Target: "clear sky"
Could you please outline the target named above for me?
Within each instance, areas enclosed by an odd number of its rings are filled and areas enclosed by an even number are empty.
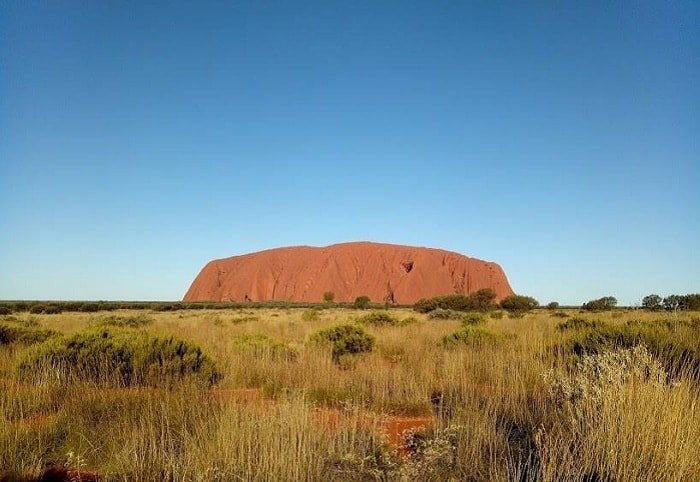
[[[623,303],[638,303],[642,295],[700,292],[700,5],[696,2],[295,2],[34,2],[6,0],[0,3],[0,299],[180,299],[205,261],[278,246],[368,240],[444,248],[502,264],[515,290],[545,302],[576,303],[614,294]]]

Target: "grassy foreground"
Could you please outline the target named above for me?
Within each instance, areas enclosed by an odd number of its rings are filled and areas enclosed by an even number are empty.
[[[520,317],[450,319],[432,318],[405,309],[388,312],[402,323],[364,324],[364,329],[375,338],[370,352],[340,358],[328,344],[315,343],[313,334],[342,323],[353,323],[368,312],[343,309],[314,310],[304,309],[119,311],[109,313],[15,314],[0,317],[9,334],[0,347],[0,474],[8,479],[38,476],[49,462],[74,470],[97,471],[103,480],[611,480],[700,481],[700,390],[692,356],[700,352],[700,324],[697,313],[669,314],[636,311],[595,313],[537,311]],[[45,344],[107,325],[134,340],[171,336],[198,347],[220,372],[205,383],[191,376],[152,381],[160,372],[149,371],[148,383],[126,383],[127,378],[110,379],[110,372],[71,375],[70,367],[32,364]],[[641,327],[652,331],[658,346],[674,354],[675,365],[650,349],[617,349],[575,354],[571,346],[601,323],[609,327]],[[386,428],[404,418],[424,421],[423,426],[404,431],[398,443]]]

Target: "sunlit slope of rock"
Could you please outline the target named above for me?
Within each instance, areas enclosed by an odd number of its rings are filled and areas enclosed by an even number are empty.
[[[387,301],[400,304],[411,304],[422,298],[455,293],[468,294],[483,288],[492,288],[500,299],[513,293],[505,274],[498,264],[464,256],[458,253],[437,249],[367,242],[351,242],[322,247],[297,246],[279,248],[211,261],[200,272],[185,295],[184,301],[255,301],[280,300],[321,302],[325,292],[333,292],[337,301],[353,301],[357,296],[365,295],[375,302]]]

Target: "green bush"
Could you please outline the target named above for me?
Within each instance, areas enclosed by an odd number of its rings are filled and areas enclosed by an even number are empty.
[[[29,311],[33,314],[60,314],[63,310],[57,305],[35,304],[30,307]]]
[[[617,299],[611,296],[607,296],[598,299],[589,301],[583,304],[581,308],[588,311],[602,311],[614,309],[617,304]]]
[[[489,287],[468,295],[456,294],[440,296],[428,299],[424,299],[420,300],[414,304],[414,310],[421,313],[427,313],[435,310],[439,308],[460,311],[487,311],[492,309],[496,306],[494,302],[497,294]]]
[[[578,317],[574,317],[562,322],[557,325],[557,329],[561,331],[589,329],[596,328],[604,326],[604,323],[598,320],[589,320],[582,318]]]
[[[301,317],[302,320],[307,322],[316,321],[320,318],[320,310],[313,308],[309,309],[307,309],[302,312]]]
[[[353,324],[343,324],[319,331],[313,334],[310,339],[313,343],[324,344],[330,344],[332,347],[332,357],[335,362],[339,363],[346,356],[351,356],[370,352],[374,349],[375,338],[364,330],[361,325]]]
[[[669,372],[675,375],[681,371],[688,371],[692,377],[700,377],[700,353],[697,344],[691,344],[674,331],[663,324],[652,326],[648,324],[611,326],[611,325],[602,324],[591,328],[578,330],[576,334],[565,343],[566,351],[578,356],[602,353],[606,351],[622,348],[629,348],[643,344],[649,349],[651,353],[660,358]]]
[[[461,321],[462,325],[467,326],[474,326],[482,324],[486,322],[485,318],[482,314],[476,313],[468,313],[461,316]],[[502,311],[497,313],[501,313],[502,317]]]
[[[451,348],[459,346],[480,347],[493,344],[499,341],[502,337],[493,333],[477,327],[471,326],[464,326],[459,330],[451,334],[444,336],[442,340],[442,345],[447,348]]]
[[[531,310],[539,306],[539,302],[532,297],[519,295],[512,295],[503,299],[500,303],[500,307],[510,312],[527,311]]]
[[[504,314],[504,312],[502,311],[495,311],[490,313],[490,318],[499,320],[503,318]]]
[[[152,323],[153,319],[145,314],[141,313],[140,314],[128,316],[110,315],[97,320],[100,325],[107,326],[111,326],[123,328],[138,328],[143,327]]]
[[[236,350],[247,353],[256,358],[262,359],[267,358],[277,361],[293,361],[297,359],[298,355],[298,351],[286,343],[273,339],[263,334],[245,334],[234,339],[233,345]]]
[[[358,296],[355,300],[353,306],[356,309],[365,309],[369,308],[371,302],[369,297],[367,296]]]
[[[170,337],[157,337],[144,332],[135,335],[134,331],[112,327],[100,327],[86,330],[71,336],[51,339],[28,349],[18,363],[18,374],[23,379],[30,379],[48,370],[62,378],[85,380],[103,384],[123,386],[136,385],[168,385],[185,377],[194,379],[209,385],[216,383],[221,376],[215,364],[196,345]]]
[[[84,303],[77,309],[81,312],[96,312],[100,311],[100,305],[96,303]]]
[[[402,324],[400,320],[396,317],[385,311],[373,311],[360,317],[359,317],[358,321],[363,324],[377,326],[398,326]]]
[[[0,306],[0,315],[11,315],[13,312],[11,308],[4,306]]]
[[[569,315],[565,312],[561,311],[557,311],[551,314],[552,317],[563,318],[567,318],[571,315]]]
[[[16,326],[3,323],[0,326],[0,345],[18,344],[27,345],[40,343],[50,338],[58,335],[58,333],[52,330],[38,329],[20,325]]]
[[[551,302],[547,304],[547,309],[552,310],[558,309],[560,305],[558,302],[554,301]]]
[[[448,309],[438,308],[428,313],[427,317],[430,319],[453,320],[457,320],[462,319],[463,313]]]

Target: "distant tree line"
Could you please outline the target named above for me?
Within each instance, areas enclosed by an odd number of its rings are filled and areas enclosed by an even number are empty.
[[[642,300],[642,308],[652,311],[666,310],[667,311],[700,311],[700,294],[696,293],[697,294],[675,295],[670,295],[663,298],[656,294],[652,294],[645,296]]]
[[[458,294],[446,295],[420,300],[414,304],[414,310],[421,313],[428,313],[438,310],[447,310],[468,312],[471,311],[479,311],[483,312],[500,308],[510,312],[525,312],[533,309],[539,307],[539,302],[532,297],[521,295],[511,295],[501,300],[500,303],[496,303],[496,294],[491,288],[484,288],[468,295]]]

